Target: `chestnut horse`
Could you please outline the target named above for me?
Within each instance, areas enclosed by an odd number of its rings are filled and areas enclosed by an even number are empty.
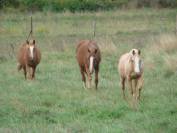
[[[30,79],[34,79],[35,77],[35,71],[37,66],[40,62],[41,58],[41,54],[39,49],[36,47],[35,40],[31,40],[29,41],[25,41],[27,42],[23,44],[20,48],[18,52],[18,57],[17,55],[18,63],[18,70],[21,70],[23,67],[25,79],[27,79],[27,73],[29,73]]]
[[[118,65],[118,69],[120,76],[121,83],[121,87],[123,92],[123,96],[125,100],[125,94],[124,89],[125,91],[125,81],[127,80],[129,84],[131,93],[135,100],[140,99],[140,94],[143,84],[143,67],[142,60],[140,54],[141,53],[140,50],[136,49],[132,49],[129,53],[123,54],[120,58]]]
[[[91,86],[91,81],[92,77],[91,76],[95,70],[95,86],[97,90],[98,80],[99,66],[101,59],[101,55],[100,50],[96,42],[95,41],[87,40],[83,40],[82,42],[81,40],[77,46],[76,51],[76,56],[80,69],[81,74],[82,76],[82,80],[84,83],[84,87],[86,87],[86,82],[85,73],[87,76],[89,81],[88,88],[92,87]]]

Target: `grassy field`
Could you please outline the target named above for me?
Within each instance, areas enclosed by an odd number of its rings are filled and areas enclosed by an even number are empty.
[[[30,29],[30,15],[26,13],[0,13],[0,132],[37,132],[35,133],[44,132],[64,132],[71,133],[76,132],[121,133],[173,133],[177,132],[177,50],[177,41],[175,33],[176,14],[177,10],[166,9],[162,10],[143,9],[141,10],[121,10],[92,13],[79,13],[73,14],[68,12],[59,14],[55,13],[33,13],[34,33],[38,47],[42,50],[42,61],[37,70],[35,81],[25,80],[22,72],[17,72],[16,61],[15,55],[17,50],[21,43],[25,41]],[[117,70],[117,61],[121,54],[130,50],[132,48],[141,48],[145,66],[145,75],[144,73],[145,84],[142,93],[142,98],[137,110],[133,110],[129,104],[122,99],[121,90],[119,86],[119,76]],[[97,41],[102,52],[102,60],[100,70],[98,92],[93,89],[89,90],[85,90],[82,85],[80,72],[75,57],[75,49],[77,42],[82,39],[93,39]],[[96,21],[96,36],[93,38],[93,22]],[[128,96],[129,91],[126,89]]]

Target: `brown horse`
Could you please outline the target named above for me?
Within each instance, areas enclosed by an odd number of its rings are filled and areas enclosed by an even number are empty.
[[[96,42],[95,41],[87,40],[83,40],[82,42],[81,40],[77,46],[76,51],[76,56],[80,69],[81,74],[82,76],[82,80],[84,83],[84,87],[86,87],[86,82],[85,73],[88,77],[89,83],[88,88],[92,87],[91,86],[91,78],[92,80],[91,73],[92,75],[95,70],[95,86],[97,90],[98,80],[99,65],[101,60],[101,54],[98,46]]]
[[[35,40],[31,40],[29,41],[25,41],[27,42],[23,44],[20,48],[18,52],[18,57],[17,55],[18,63],[18,70],[21,70],[23,67],[25,78],[26,80],[27,78],[27,73],[29,73],[30,79],[34,79],[35,77],[35,71],[37,66],[40,62],[41,58],[41,54],[39,49],[36,47]]]
[[[140,50],[136,49],[132,49],[130,52],[123,54],[120,58],[118,65],[118,70],[120,75],[121,83],[121,87],[123,92],[123,96],[125,100],[125,91],[124,93],[125,87],[125,81],[128,81],[130,88],[131,93],[135,100],[140,99],[140,92],[142,88],[143,84],[143,65],[142,60],[140,54],[141,53]]]

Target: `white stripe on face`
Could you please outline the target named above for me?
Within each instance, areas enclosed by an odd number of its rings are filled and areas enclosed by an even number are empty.
[[[34,47],[35,46],[31,46],[29,47],[30,51],[30,56],[33,60],[34,56],[33,53]]]
[[[93,71],[93,63],[94,57],[92,55],[90,58],[90,61],[89,68],[91,74]]]
[[[140,59],[137,57],[136,56],[134,62],[135,60],[135,66],[134,67],[135,73],[140,73],[140,67],[141,63],[140,65]]]

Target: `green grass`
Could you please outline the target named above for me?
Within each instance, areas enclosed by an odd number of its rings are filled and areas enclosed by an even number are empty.
[[[12,43],[15,47],[15,53],[19,46],[25,39],[29,30],[29,22],[30,18],[25,14],[1,14],[0,19],[0,99],[0,132],[80,132],[114,132],[147,133],[151,132],[158,133],[172,133],[177,131],[177,74],[173,73],[166,77],[167,72],[162,56],[154,54],[151,48],[156,38],[163,33],[169,34],[173,34],[175,29],[175,22],[176,10],[168,10],[170,9],[158,10],[144,9],[142,10],[122,10],[91,13],[75,13],[77,14],[65,13],[58,14],[52,13],[35,13],[33,16],[36,41],[42,52],[42,61],[37,70],[36,75],[36,80],[32,81],[29,80],[25,81],[22,72],[17,72],[16,66],[17,62],[10,46]],[[142,99],[137,110],[133,110],[128,103],[122,99],[121,90],[119,86],[119,76],[117,70],[117,61],[121,54],[129,50],[134,47],[141,48],[145,64],[145,75],[144,73],[145,84],[142,93]],[[96,35],[95,39],[98,43],[102,52],[102,60],[100,70],[98,92],[93,89],[89,90],[85,90],[82,85],[80,72],[75,57],[75,49],[77,42],[81,39],[87,39],[92,38],[93,29],[92,25],[95,18],[97,23]],[[177,55],[173,52],[173,56]],[[129,92],[127,88],[127,96]]]

